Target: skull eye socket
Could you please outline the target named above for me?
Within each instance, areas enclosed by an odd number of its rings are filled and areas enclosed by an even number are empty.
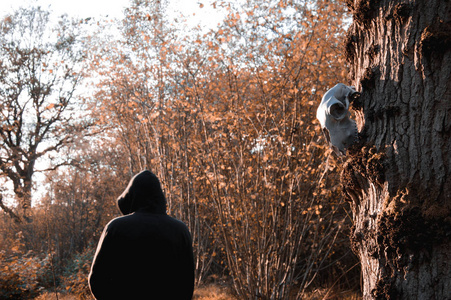
[[[347,114],[347,110],[342,103],[334,103],[330,108],[330,115],[336,119],[339,120],[343,119],[346,115]]]
[[[357,92],[353,92],[350,96],[350,100],[353,101],[359,98],[360,98],[361,94],[362,93]]]

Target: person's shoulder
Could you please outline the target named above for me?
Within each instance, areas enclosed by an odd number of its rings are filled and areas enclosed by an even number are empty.
[[[174,217],[167,215],[166,216],[170,222],[171,222],[176,226],[182,227],[188,229],[187,225],[182,221]]]
[[[117,227],[122,225],[122,224],[130,222],[131,218],[132,215],[130,214],[131,215],[126,215],[117,217],[111,220],[106,226],[109,229],[117,228]]]
[[[182,221],[170,216],[167,217],[170,218],[172,225],[173,228],[180,233],[186,237],[190,239],[191,239],[191,234],[189,229],[187,225]]]
[[[146,224],[167,224],[164,226],[169,226],[178,230],[183,231],[189,232],[188,226],[184,222],[166,214],[152,214],[140,212],[136,212],[131,214],[115,218],[106,225],[109,230],[132,226],[142,226]]]

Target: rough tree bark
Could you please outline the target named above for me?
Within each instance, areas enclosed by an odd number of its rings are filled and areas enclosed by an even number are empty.
[[[451,115],[451,0],[346,0],[347,4],[353,15],[353,23],[349,29],[346,42],[346,54],[351,67],[351,81],[363,95],[353,105],[359,127],[360,142],[348,152],[348,159],[343,168],[342,182],[351,202],[354,224],[351,238],[354,250],[361,259],[364,299],[451,299],[451,143],[450,139]]]

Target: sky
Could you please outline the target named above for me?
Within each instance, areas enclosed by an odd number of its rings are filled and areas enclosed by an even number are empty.
[[[64,14],[77,18],[102,17],[116,18],[121,19],[123,10],[129,4],[131,0],[78,0],[74,1],[70,0],[0,0],[0,17],[10,13],[20,7],[28,7],[33,5],[40,6],[45,9],[49,8],[57,16]],[[214,9],[212,5],[215,0],[169,0],[168,13],[177,18],[182,13],[186,16],[189,26],[195,26],[199,24],[202,27],[210,28],[217,25],[222,18],[222,14],[218,9]]]
[[[44,8],[48,8],[50,6],[51,10],[58,15],[66,13],[71,16],[84,18],[98,16],[104,16],[108,15],[111,17],[120,17],[122,13],[123,8],[127,6],[129,0],[79,0],[75,1],[59,0],[1,0],[0,12],[4,15],[20,7],[26,7],[34,5],[38,5]]]

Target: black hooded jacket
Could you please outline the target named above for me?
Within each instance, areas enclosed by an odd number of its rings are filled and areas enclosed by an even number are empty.
[[[91,290],[96,299],[102,300],[107,299],[192,299],[194,284],[194,266],[191,236],[187,227],[184,223],[171,217],[166,214],[166,201],[157,177],[149,171],[144,171],[133,177],[127,188],[118,199],[118,205],[124,216],[116,218],[109,222],[105,228],[99,242],[89,277],[89,282]]]

